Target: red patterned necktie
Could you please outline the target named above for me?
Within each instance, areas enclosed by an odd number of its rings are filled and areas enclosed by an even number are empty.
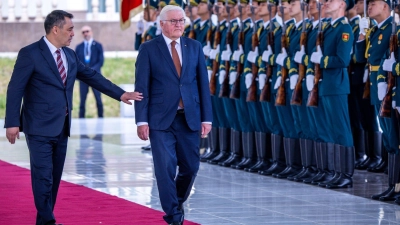
[[[66,72],[61,55],[60,49],[57,49],[56,52],[57,56],[56,61],[57,59],[57,64],[58,70],[59,72],[64,85],[65,87],[66,81]]]
[[[176,41],[172,41],[171,44],[171,51],[173,62],[175,66],[176,70],[178,74],[178,77],[180,77],[181,73],[181,65],[180,61],[179,56],[175,47],[176,43]],[[182,108],[184,107],[182,99],[180,99],[179,103],[179,107]]]

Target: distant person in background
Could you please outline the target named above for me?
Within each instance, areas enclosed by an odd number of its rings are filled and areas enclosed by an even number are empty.
[[[103,49],[101,44],[93,39],[93,34],[90,26],[84,26],[81,30],[82,34],[84,38],[84,41],[78,45],[77,45],[76,49],[76,53],[80,61],[91,68],[101,74],[101,67],[103,66],[104,60]],[[89,90],[89,86],[80,80],[79,84],[80,90],[80,99],[79,118],[85,118],[85,107],[87,95]],[[99,91],[92,87],[92,89],[96,102],[98,113],[98,117],[101,118],[103,117],[103,105],[101,97],[101,93]]]

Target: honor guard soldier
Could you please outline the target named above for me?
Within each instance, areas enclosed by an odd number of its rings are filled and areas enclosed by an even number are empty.
[[[320,102],[318,107],[306,107],[309,125],[309,134],[312,138],[313,142],[312,146],[313,156],[307,155],[309,159],[307,166],[309,169],[309,173],[301,177],[294,178],[295,181],[301,181],[305,183],[309,183],[318,184],[319,182],[328,180],[332,177],[327,177],[327,161],[322,159],[326,159],[326,152],[325,150],[322,154],[321,149],[326,150],[326,142],[324,142],[323,133],[327,133],[331,131],[322,130],[320,126],[317,130],[316,120],[322,120],[322,116],[324,113]],[[306,74],[306,80],[303,84],[303,95],[302,104],[307,103],[308,97],[312,87],[307,81],[307,77],[314,76],[314,64],[310,61],[311,55],[316,47],[318,34],[323,31],[327,24],[325,21],[325,15],[324,2],[315,0],[309,0],[309,13],[313,19],[312,23],[312,27],[307,37],[307,43],[303,54],[303,50],[296,52],[295,59],[296,62],[300,62],[307,67]],[[316,165],[317,173],[315,174],[313,170]],[[311,150],[307,149],[305,153],[310,154],[306,152]]]
[[[196,39],[196,35],[198,28],[199,30],[200,17],[198,14],[198,7],[200,0],[188,0],[187,3],[184,8],[185,10],[186,18],[187,16],[190,20],[190,22],[189,24],[185,26],[185,30],[184,31],[183,36],[188,37],[194,39]]]
[[[308,100],[308,105],[313,106],[322,107],[324,112],[322,116],[323,120],[316,121],[317,129],[320,127],[328,132],[325,142],[329,143],[333,143],[333,153],[331,150],[332,145],[326,145],[329,147],[327,161],[333,163],[334,177],[328,181],[319,183],[319,186],[329,188],[341,188],[352,187],[352,176],[354,172],[354,149],[348,112],[348,96],[350,88],[347,68],[350,62],[350,54],[354,38],[351,27],[344,15],[346,11],[354,6],[354,1],[350,0],[345,1],[341,0],[329,0],[324,4],[326,15],[331,19],[323,33],[324,40],[316,46],[316,51],[312,54],[310,59],[313,63],[318,65],[322,73],[315,72],[314,85]]]
[[[286,178],[297,175],[301,170],[301,162],[299,138],[300,138],[301,132],[300,124],[296,121],[295,121],[293,109],[290,103],[292,92],[289,79],[290,75],[294,75],[298,74],[298,66],[293,64],[293,59],[296,52],[299,48],[301,28],[302,20],[302,16],[300,4],[300,1],[291,1],[289,7],[289,15],[294,22],[288,25],[287,29],[282,32],[282,35],[286,35],[282,39],[282,48],[276,59],[276,62],[280,67],[281,72],[276,81],[273,89],[278,89],[276,101],[275,103],[278,111],[278,117],[283,129],[284,135],[284,149],[286,161],[286,169],[279,173],[272,175],[277,178]],[[298,28],[300,28],[300,32],[296,32]]]
[[[222,166],[235,168],[247,159],[247,153],[242,151],[249,148],[244,145],[246,137],[246,133],[254,131],[251,125],[246,100],[246,90],[244,85],[241,80],[241,74],[243,71],[243,49],[246,48],[244,40],[251,27],[251,21],[246,12],[248,5],[248,0],[240,0],[235,7],[236,17],[240,19],[238,35],[238,47],[234,52],[230,60],[229,79],[230,91],[229,98],[236,99],[235,104],[235,110],[237,114],[239,123],[238,130],[231,129],[231,156],[226,160],[218,164]],[[235,94],[231,93],[235,92]]]
[[[356,57],[358,62],[367,62],[367,69],[364,74],[363,81],[366,83],[363,97],[370,97],[370,103],[375,109],[368,118],[368,122],[372,125],[372,130],[368,131],[369,139],[368,137],[369,142],[373,136],[374,145],[369,144],[367,156],[369,160],[362,163],[356,168],[359,169],[365,169],[366,166],[372,167],[378,165],[382,159],[382,152],[386,153],[382,148],[382,139],[383,141],[383,145],[386,150],[390,149],[390,137],[389,130],[386,130],[383,119],[378,117],[382,131],[382,135],[379,131],[379,127],[375,120],[380,108],[381,102],[378,97],[378,90],[377,79],[379,75],[378,72],[382,58],[384,58],[386,52],[389,47],[389,40],[392,32],[391,23],[393,19],[390,15],[390,3],[386,1],[370,1],[368,4],[369,17],[375,20],[378,23],[370,28],[369,20],[366,18],[362,18],[359,23],[360,33],[358,41],[356,45]],[[365,113],[369,113],[367,110]]]
[[[226,120],[226,123],[222,124],[219,135],[221,152],[220,156],[208,161],[210,164],[217,164],[230,158],[231,145],[231,141],[233,137],[231,134],[231,130],[239,131],[239,119],[236,110],[235,101],[229,98],[230,89],[229,80],[230,59],[233,51],[237,49],[238,37],[238,22],[236,16],[235,5],[237,4],[235,0],[222,0],[218,3],[224,3],[221,13],[225,15],[227,28],[221,32],[220,50],[221,50],[218,75],[218,81],[220,88],[219,92],[214,93],[220,98],[223,116]]]
[[[399,143],[399,114],[397,109],[398,103],[396,82],[400,73],[400,63],[398,63],[400,52],[398,45],[398,37],[399,33],[395,20],[394,22],[394,13],[396,5],[396,1],[387,1],[381,10],[386,10],[386,6],[393,10],[393,14],[391,18],[393,19],[389,25],[391,32],[389,46],[389,50],[386,55],[385,59],[379,69],[377,79],[377,86],[378,98],[381,103],[379,114],[379,120],[383,131],[384,129],[384,137],[388,138],[389,146],[385,145],[385,149],[389,154],[388,176],[389,186],[387,190],[380,194],[374,195],[372,197],[373,199],[377,199],[381,201],[392,201],[400,197],[400,166]]]
[[[289,14],[289,2],[285,1],[279,1],[279,6],[276,6],[279,18],[282,18],[282,23],[279,23],[278,20],[273,23],[274,29],[273,36],[268,43],[267,49],[262,53],[262,61],[267,65],[272,68],[272,78],[266,78],[266,82],[262,91],[266,94],[266,98],[262,92],[259,100],[267,102],[270,114],[270,119],[276,123],[273,129],[273,134],[271,137],[273,164],[268,169],[259,171],[259,174],[264,175],[269,175],[278,174],[287,168],[288,160],[285,156],[287,151],[289,148],[286,138],[287,137],[290,129],[287,128],[285,123],[279,119],[283,107],[276,107],[275,104],[277,97],[277,90],[279,89],[273,87],[276,83],[281,74],[281,68],[276,61],[278,55],[281,51],[282,41],[282,35],[286,35],[287,31],[287,27],[294,23],[294,21]],[[291,115],[290,112],[285,115]],[[290,121],[291,117],[287,119]]]
[[[267,86],[266,92],[269,93],[269,97],[271,100],[271,92],[270,81],[265,85],[267,80],[272,79],[273,70],[272,66],[268,67],[262,59],[261,54],[266,50],[268,45],[273,45],[274,41],[274,30],[279,28],[280,26],[275,17],[277,8],[276,6],[277,2],[271,1],[259,1],[258,10],[258,15],[263,21],[263,22],[257,32],[259,43],[257,47],[257,52],[253,51],[248,54],[247,59],[248,63],[255,63],[258,68],[257,74],[258,80],[254,88],[253,78],[254,74],[251,73],[251,79],[246,79],[247,86],[249,86],[248,95],[255,91],[251,89],[256,89],[257,92],[255,102],[248,103],[254,105],[259,104],[261,116],[259,117],[263,117],[265,124],[264,131],[258,132],[256,134],[256,141],[258,161],[252,168],[248,168],[247,171],[251,172],[255,172],[267,170],[272,166],[276,159],[273,147],[279,147],[275,143],[276,139],[274,134],[282,135],[282,133],[279,122],[277,118],[276,110],[273,101],[262,101],[261,95],[265,86]],[[269,77],[267,79],[267,72]]]
[[[142,21],[138,21],[138,30],[136,34],[135,43],[135,50],[138,50],[141,43],[153,39],[157,36],[158,36],[157,31],[157,22],[156,24],[158,13],[158,0],[151,0],[149,1],[145,1],[144,4],[145,5],[143,15],[144,19],[147,23],[148,24],[144,25]],[[146,26],[146,31],[143,30]]]
[[[206,162],[218,156],[219,158],[220,150],[220,143],[219,132],[220,126],[226,122],[222,112],[221,106],[222,106],[220,99],[216,94],[219,89],[219,83],[217,82],[217,78],[219,66],[219,59],[221,36],[221,32],[226,29],[225,22],[225,16],[227,15],[221,13],[223,5],[222,3],[215,2],[212,8],[214,13],[217,17],[217,25],[212,35],[207,35],[207,44],[203,47],[203,51],[206,57],[206,63],[209,77],[211,98],[212,103],[213,117],[212,129],[209,135],[210,137],[210,152],[200,158],[201,162]],[[210,1],[209,6],[213,4]],[[209,22],[211,24],[211,18]]]

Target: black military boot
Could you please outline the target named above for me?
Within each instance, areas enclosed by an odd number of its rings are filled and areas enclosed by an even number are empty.
[[[253,132],[248,132],[250,133],[245,133],[242,135],[246,136],[245,141],[243,144],[244,152],[247,152],[247,158],[243,163],[239,163],[235,168],[235,169],[239,169],[241,170],[245,168],[250,168],[256,164],[257,162],[257,154],[255,146],[255,136]]]
[[[319,177],[314,177],[316,178],[311,181],[311,184],[316,185],[317,185],[322,182],[326,182],[332,180],[335,174],[334,167],[334,144],[332,143],[325,143],[321,142],[319,150],[320,150],[320,154],[322,167],[323,168],[322,175]]]
[[[271,134],[268,133],[256,132],[255,135],[257,155],[258,157],[258,163],[253,166],[249,168],[245,168],[244,170],[248,172],[257,172],[261,170],[265,170],[269,168],[271,165],[270,157],[271,158],[270,154],[266,154],[271,152]]]
[[[319,179],[323,176],[325,172],[324,171],[321,153],[321,144],[323,143],[313,141],[313,152],[314,156],[313,157],[315,160],[316,167],[316,171],[317,173],[311,177],[303,179],[303,182],[306,183],[310,183],[314,180],[318,180]],[[324,146],[325,150],[326,148],[326,143]]]
[[[369,172],[378,173],[384,173],[388,168],[388,154],[386,150],[382,150],[382,159],[375,167],[371,167],[367,168],[368,173]],[[383,149],[384,149],[383,145],[382,148]]]
[[[294,177],[293,180],[298,182],[302,182],[306,179],[314,177],[317,173],[315,162],[314,147],[314,143],[313,141],[308,139],[304,139],[304,148],[305,148],[303,152],[304,156],[304,158],[302,154],[303,168],[305,169],[304,172]]]
[[[300,152],[299,139],[284,138],[284,145],[286,161],[286,169],[283,171],[279,173],[275,174],[272,175],[277,178],[286,179],[287,177],[297,175],[301,170],[301,161]]]
[[[378,132],[366,132],[368,138],[367,139],[367,143],[366,152],[367,158],[361,163],[356,167],[356,169],[361,170],[365,170],[370,167],[374,167],[379,164],[380,160],[381,160],[382,144],[382,133]]]
[[[279,173],[283,171],[286,167],[285,162],[285,157],[284,150],[282,142],[283,140],[282,136],[274,134],[271,134],[271,142],[272,158],[273,162],[271,166],[267,169],[263,170],[259,170],[258,173],[262,175],[271,175],[275,173]]]
[[[301,163],[302,167],[300,172],[297,174],[293,176],[288,176],[287,179],[293,181],[295,177],[301,176],[302,174],[306,172],[306,169],[304,165],[305,165],[305,139],[300,138],[299,141],[300,153]]]
[[[355,150],[355,165],[356,167],[361,164],[364,160],[364,156],[366,151],[366,148],[365,131],[361,129],[354,129],[353,133],[353,137]]]
[[[334,144],[334,153],[333,160],[334,172],[334,176],[329,180],[322,182],[321,181],[318,185],[321,187],[327,187],[325,186],[329,183],[335,182],[340,176],[341,167],[340,164],[340,145],[336,144]]]
[[[340,156],[339,157],[338,156],[339,162],[335,162],[335,164],[339,164],[340,171],[339,172],[340,176],[336,179],[326,185],[326,188],[332,189],[339,188],[351,188],[353,185],[352,177],[354,172],[355,154],[354,147],[350,147],[340,146],[340,153],[339,151]]]
[[[228,128],[219,128],[219,139],[220,153],[214,158],[207,161],[208,163],[213,164],[217,164],[220,162],[222,162],[229,158],[230,154],[230,129]]]
[[[388,168],[389,186],[390,191],[380,197],[379,198],[380,201],[392,201],[396,200],[397,197],[400,197],[400,154],[389,154],[389,164]],[[397,190],[396,188],[397,185]]]
[[[238,163],[241,161],[242,157],[242,143],[241,132],[240,132],[233,129],[231,131],[231,139],[230,137],[231,145],[230,143],[231,151],[231,156],[226,160],[222,162],[218,163],[218,165],[226,167],[230,167],[233,164]]]
[[[246,151],[246,146],[248,146],[249,145],[244,143],[248,142],[248,137],[249,132],[243,132],[241,133],[242,153],[242,158],[237,162],[231,164],[230,167],[232,168],[236,168],[236,166],[243,164],[247,161],[248,161],[248,151]],[[250,134],[253,134],[251,131]]]
[[[220,150],[219,151],[218,140],[218,128],[216,127],[212,127],[212,128],[208,135],[209,147],[209,152],[206,153],[201,156],[200,157],[200,161],[203,162],[208,162],[206,161],[212,159],[215,157],[219,154]]]

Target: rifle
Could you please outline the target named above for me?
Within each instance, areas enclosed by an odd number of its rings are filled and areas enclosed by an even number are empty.
[[[214,60],[213,61],[212,68],[212,72],[210,80],[210,93],[211,95],[215,95],[216,91],[216,81],[217,83],[216,74],[218,73],[219,65],[216,59]],[[220,24],[218,20],[217,26],[215,32],[213,46],[215,50],[220,43],[221,39],[221,34],[219,28],[220,28]],[[219,6],[217,5],[215,5],[215,11],[218,16],[219,13]]]
[[[286,93],[285,82],[288,76],[288,71],[283,65],[281,68],[282,79],[281,77],[281,83],[278,89],[277,94],[275,105],[278,106],[285,106],[286,104]],[[283,21],[282,27],[281,46],[281,47],[286,49],[287,47],[287,41],[286,30],[287,28],[285,23]],[[284,8],[282,5],[281,0],[279,0],[279,8],[281,11],[282,18],[284,18]]]
[[[291,103],[291,105],[302,105],[302,82],[305,77],[306,72],[306,68],[304,64],[301,63],[297,66],[299,66],[299,70],[298,79],[296,85],[292,94]],[[307,6],[307,4],[302,0],[301,0],[302,20],[303,20],[302,25],[302,31],[300,39],[300,47],[304,47],[304,49],[306,48],[307,40],[306,24],[305,17],[305,10]]]
[[[252,63],[252,81],[247,93],[246,102],[255,102],[256,100],[257,94],[257,90],[256,79],[258,76],[258,68],[256,63]],[[252,0],[250,0],[249,4],[250,4],[252,16],[253,24],[252,44],[252,51],[256,51],[259,44],[259,41],[257,33],[257,25],[254,18],[255,14],[255,8],[252,4]]]
[[[322,72],[319,64],[316,63],[314,69],[314,85],[308,96],[307,106],[312,107],[318,107],[318,92],[319,87],[318,87],[320,79],[322,79]],[[323,35],[322,28],[323,24],[321,22],[321,5],[322,5],[319,0],[317,0],[317,4],[319,16],[318,31],[316,43],[316,46],[320,46],[321,50],[323,49]]]
[[[230,95],[229,97],[233,99],[240,99],[240,77],[243,71],[243,67],[244,65],[239,60],[237,64],[237,75],[234,83],[231,90]],[[243,46],[244,44],[244,23],[242,19],[241,22],[241,27],[239,32],[238,41],[238,46]],[[242,18],[242,10],[243,8],[239,1],[238,2],[238,10],[240,14],[240,18]]]
[[[210,4],[210,0],[208,0],[207,5],[208,3],[209,19],[208,21],[209,25],[209,29],[207,31],[206,38],[206,42],[207,46],[209,43],[211,46],[212,30],[212,17],[211,19],[212,13],[212,4]],[[209,56],[205,56],[206,60],[208,57]]]
[[[225,70],[226,74],[223,82],[221,85],[219,96],[220,97],[229,98],[230,90],[229,78],[230,62],[231,61],[227,60],[225,62]],[[226,48],[227,50],[228,46],[231,46],[233,41],[232,38],[231,26],[232,22],[230,20],[230,7],[228,4],[228,0],[226,0],[225,5],[227,13],[227,21],[229,22],[228,29],[226,37]]]
[[[270,102],[271,98],[271,83],[268,81],[272,78],[273,68],[273,67],[270,62],[267,66],[266,75],[266,81],[261,93],[259,101],[265,101]],[[269,3],[268,6],[270,26],[270,30],[269,31],[267,40],[268,40],[267,46],[269,45],[273,47],[274,45],[274,32],[273,34],[274,28],[271,26],[273,25],[272,20],[272,8],[273,4]]]
[[[392,90],[394,86],[395,88],[395,79],[392,73],[393,72],[388,72],[388,83],[387,92],[381,104],[379,115],[381,117],[391,118],[392,104]],[[389,44],[390,46],[390,54],[391,56],[393,52],[394,53],[393,55],[397,54],[398,39],[396,33],[396,23],[394,19],[394,10],[395,4],[393,0],[392,1],[392,14],[393,12],[392,18],[393,16],[392,25],[392,31]]]
[[[363,98],[364,99],[369,99],[370,97],[370,79],[369,75],[370,73],[369,64],[367,61],[368,73],[367,80],[364,87]],[[364,1],[364,17],[367,17],[368,19],[367,14],[367,1]],[[367,33],[367,30],[365,30],[365,33]]]
[[[188,37],[192,39],[196,39],[196,35],[194,29],[194,23],[193,19],[192,6],[190,3],[190,0],[186,1],[188,2],[188,8],[190,15],[191,25],[190,23],[191,28],[190,26],[190,31]]]

